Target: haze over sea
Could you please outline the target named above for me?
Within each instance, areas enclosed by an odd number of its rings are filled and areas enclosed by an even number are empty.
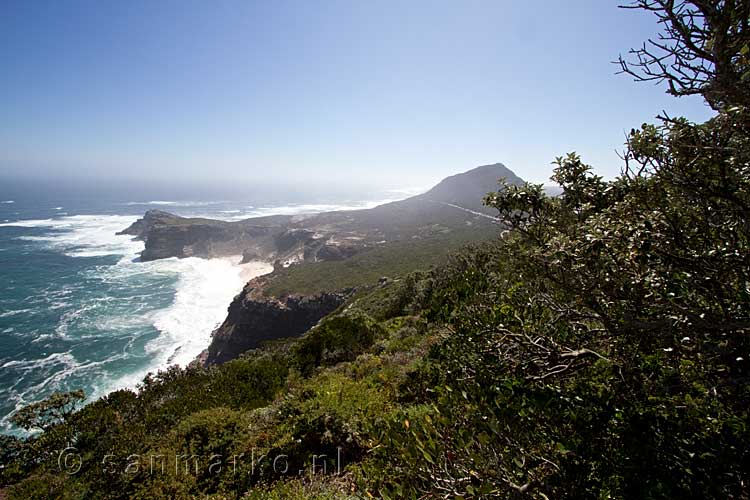
[[[149,209],[163,209],[179,215],[234,220],[263,215],[309,213],[348,208],[367,208],[392,199],[404,198],[416,190],[374,192],[353,201],[339,196],[304,199],[290,194],[284,203],[195,199],[155,200],[137,196],[101,198],[50,196],[45,200],[3,190],[0,194],[0,300],[0,432],[19,433],[8,422],[9,415],[21,406],[40,400],[54,392],[84,388],[89,401],[121,387],[135,387],[146,374],[173,364],[186,365],[208,345],[212,330],[222,322],[231,299],[240,291],[249,275],[234,259],[168,259],[146,263],[137,260],[144,243],[114,234],[128,226]],[[249,270],[256,275],[264,270],[264,265]]]

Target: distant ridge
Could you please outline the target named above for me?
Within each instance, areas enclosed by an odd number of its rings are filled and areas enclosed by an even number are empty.
[[[522,179],[501,163],[476,167],[468,171],[447,177],[425,193],[411,198],[414,199],[436,201],[460,206],[469,209],[494,214],[494,210],[483,205],[482,200],[487,193],[497,189],[499,180],[503,177],[506,182],[519,185],[523,183]]]

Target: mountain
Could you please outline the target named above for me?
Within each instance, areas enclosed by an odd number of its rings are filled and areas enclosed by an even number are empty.
[[[426,193],[370,209],[329,212],[309,215],[257,217],[235,222],[198,218],[185,218],[157,210],[148,211],[142,218],[120,233],[132,235],[145,241],[145,249],[140,257],[144,261],[170,257],[213,257],[242,254],[245,260],[278,261],[286,266],[294,262],[344,260],[364,250],[392,243],[428,238],[451,231],[483,231],[497,223],[489,210],[480,203],[484,195],[496,189],[498,179],[503,178],[512,183],[522,183],[521,179],[503,165],[499,163],[475,168],[466,172],[446,178]]]
[[[522,184],[523,180],[501,163],[481,166],[466,172],[447,177],[425,193],[413,198],[417,200],[435,201],[457,205],[469,209],[492,214],[493,210],[481,204],[483,197],[490,191],[496,190],[500,179],[512,184]]]

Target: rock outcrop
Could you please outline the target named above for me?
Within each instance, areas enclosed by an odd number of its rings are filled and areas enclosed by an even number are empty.
[[[183,258],[193,256],[209,258],[254,252],[260,256],[266,256],[276,250],[275,238],[284,233],[291,218],[287,216],[275,216],[250,219],[245,221],[231,222],[202,218],[186,218],[158,210],[148,210],[143,217],[119,233],[133,236],[145,242],[145,248],[141,255],[141,260],[146,261],[172,257]]]
[[[220,327],[213,332],[211,344],[199,359],[206,366],[220,364],[235,358],[245,351],[259,347],[262,342],[282,338],[299,336],[316,324],[319,320],[339,307],[347,299],[344,293],[324,293],[312,296],[304,296],[292,295],[279,298],[263,296],[260,290],[262,279],[257,279],[249,282],[240,294],[235,297],[228,309],[228,316]]]

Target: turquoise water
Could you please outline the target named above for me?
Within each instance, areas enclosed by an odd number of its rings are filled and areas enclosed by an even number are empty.
[[[211,332],[224,318],[231,299],[243,287],[239,266],[230,259],[172,259],[143,263],[137,259],[143,244],[114,234],[133,222],[149,208],[159,208],[183,215],[199,215],[229,220],[278,213],[304,213],[350,207],[332,204],[304,204],[255,207],[239,202],[179,202],[175,201],[78,203],[61,201],[47,203],[0,200],[0,389],[0,432],[18,433],[7,419],[16,409],[56,392],[83,388],[90,400],[122,387],[134,387],[147,373],[174,364],[186,365],[207,346]],[[376,202],[350,204],[351,208],[373,206]]]

